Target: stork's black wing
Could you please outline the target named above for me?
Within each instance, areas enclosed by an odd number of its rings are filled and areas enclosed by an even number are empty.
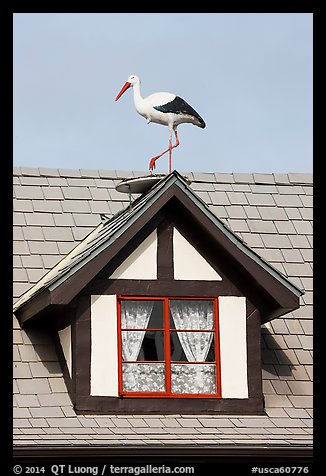
[[[154,106],[154,110],[155,109],[164,113],[186,114],[197,118],[200,123],[200,127],[204,128],[206,126],[205,122],[202,118],[185,100],[178,96],[176,96],[173,100],[163,105]]]

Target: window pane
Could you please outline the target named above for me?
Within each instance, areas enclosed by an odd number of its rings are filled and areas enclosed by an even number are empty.
[[[214,362],[216,361],[215,354],[215,335],[213,335],[213,337],[211,345],[205,361],[208,362]]]
[[[216,364],[171,364],[172,390],[173,393],[183,393],[194,394],[198,393],[203,394],[216,394]]]
[[[163,332],[159,331],[146,331],[140,351],[137,361],[164,361],[164,336]]]
[[[162,331],[145,331],[122,331],[122,352],[123,360],[128,361],[164,361],[164,335]]]
[[[154,301],[136,300],[138,301],[128,300],[121,300],[121,328],[130,328],[147,329],[148,325],[153,308],[154,304]]]
[[[161,301],[156,300],[154,301],[153,302],[153,307],[149,322],[147,327],[153,329],[162,329],[164,328],[163,317],[163,302]]]
[[[122,363],[123,385],[123,390],[133,392],[165,392],[165,377],[164,364],[150,363],[151,364],[137,363]]]
[[[214,308],[213,301],[199,300],[170,300],[170,329],[191,330],[208,330],[214,328]]]
[[[187,362],[188,360],[180,342],[180,340],[178,336],[178,332],[171,332],[170,335],[170,341],[171,357],[171,361],[182,361]]]
[[[175,331],[170,333],[171,361],[181,361],[185,362],[189,361],[198,362],[196,361],[209,362],[215,362],[215,342],[214,333],[210,332],[185,332]]]

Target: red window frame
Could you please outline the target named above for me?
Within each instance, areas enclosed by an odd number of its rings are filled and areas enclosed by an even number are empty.
[[[218,297],[207,297],[203,298],[197,297],[189,297],[145,296],[131,296],[119,295],[117,298],[118,332],[118,376],[119,396],[129,398],[221,398],[221,376],[220,353],[219,316],[219,312]],[[191,393],[172,393],[171,386],[171,364],[176,362],[171,360],[170,335],[171,331],[175,332],[178,330],[170,330],[169,300],[200,300],[213,301],[214,317],[214,327],[212,331],[214,332],[215,354],[215,362],[209,362],[215,364],[216,374],[216,393],[211,394]],[[163,302],[163,319],[164,329],[149,329],[155,331],[163,331],[164,335],[164,358],[165,372],[166,392],[132,392],[123,390],[123,375],[122,366],[123,362],[122,355],[122,330],[130,330],[121,328],[121,302],[126,300],[143,300],[152,301],[157,300]],[[199,330],[188,330],[195,332],[203,332]],[[208,362],[198,362],[199,365]],[[137,363],[142,363],[142,361],[137,361]],[[182,330],[183,332],[187,332],[187,330]],[[144,361],[144,363],[149,362],[151,361]]]

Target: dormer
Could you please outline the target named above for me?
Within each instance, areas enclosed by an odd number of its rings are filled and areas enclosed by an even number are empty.
[[[47,326],[53,330],[69,390],[77,412],[84,413],[181,413],[262,413],[264,408],[261,372],[261,325],[298,308],[302,292],[283,275],[255,252],[220,220],[194,192],[180,174],[175,171],[160,180],[122,211],[109,220],[104,220],[71,252],[15,303],[15,312],[22,326]]]

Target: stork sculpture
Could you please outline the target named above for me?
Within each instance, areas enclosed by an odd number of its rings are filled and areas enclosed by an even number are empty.
[[[172,170],[172,149],[176,148],[180,143],[177,131],[177,125],[184,123],[191,123],[201,128],[205,128],[206,124],[200,115],[183,99],[177,95],[165,92],[154,93],[144,99],[140,92],[140,79],[135,75],[130,75],[126,82],[116,97],[115,102],[119,99],[126,90],[132,87],[135,107],[137,112],[145,118],[148,124],[152,122],[168,126],[169,130],[169,147],[164,151],[150,160],[149,169],[153,171],[157,159],[169,151],[169,174]],[[174,131],[176,142],[172,146],[172,131]]]

